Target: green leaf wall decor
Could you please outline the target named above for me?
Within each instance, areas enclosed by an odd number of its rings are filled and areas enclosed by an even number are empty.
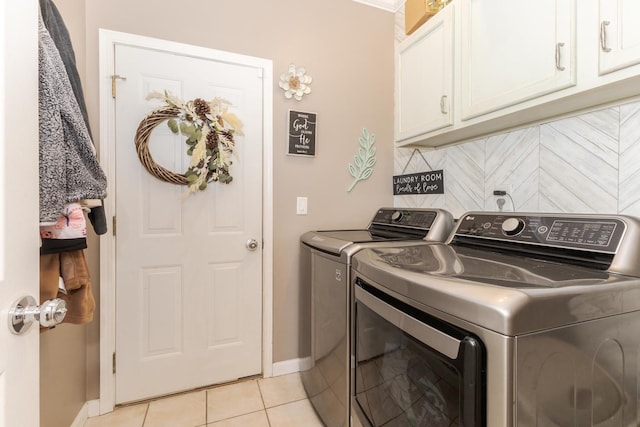
[[[355,165],[350,163],[347,168],[350,174],[355,179],[347,191],[350,192],[359,181],[367,179],[372,175],[374,166],[376,162],[375,154],[377,149],[374,147],[375,139],[375,134],[370,134],[366,128],[362,128],[362,135],[359,139],[359,143],[358,154],[354,158]]]

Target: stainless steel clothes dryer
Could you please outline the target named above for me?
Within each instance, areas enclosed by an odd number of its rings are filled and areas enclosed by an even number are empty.
[[[311,231],[301,236],[301,282],[303,286],[309,286],[311,291],[311,365],[309,369],[301,373],[304,389],[319,416],[328,427],[346,426],[350,425],[350,384],[349,379],[350,363],[349,327],[350,323],[350,272],[351,256],[366,247],[387,247],[429,242],[443,242],[453,228],[453,219],[450,213],[436,209],[380,208],[366,229]]]
[[[354,384],[353,405],[363,425],[460,426],[486,427],[640,426],[639,388],[640,378],[640,223],[637,218],[615,215],[538,214],[471,212],[461,218],[447,243],[399,248],[377,248],[361,250],[353,257],[354,313]]]

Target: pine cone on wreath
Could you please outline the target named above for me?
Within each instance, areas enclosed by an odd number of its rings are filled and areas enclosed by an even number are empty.
[[[206,139],[206,147],[211,150],[212,150],[218,146],[218,133],[214,131],[211,131],[207,134]]]
[[[201,98],[197,98],[193,101],[194,105],[194,110],[200,119],[205,120],[207,119],[205,115],[210,113],[210,108],[208,103],[202,99]]]

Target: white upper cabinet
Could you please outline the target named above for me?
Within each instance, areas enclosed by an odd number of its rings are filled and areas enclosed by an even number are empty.
[[[396,54],[396,142],[401,146],[426,146],[435,147],[454,144],[569,115],[640,98],[640,0],[454,0],[403,42]]]
[[[640,0],[599,0],[600,36],[599,71],[601,75],[640,63]]]
[[[462,0],[458,3],[460,8],[461,76],[461,119],[465,120],[572,86],[576,84],[575,59],[575,0],[538,0],[534,2],[522,0]]]
[[[431,19],[409,38],[398,46],[396,56],[396,107],[395,123],[396,141],[402,141],[415,136],[437,130],[452,125],[453,115],[451,105],[453,98],[453,6],[443,10]]]

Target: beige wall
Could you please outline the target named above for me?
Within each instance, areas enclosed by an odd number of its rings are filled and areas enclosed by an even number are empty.
[[[87,326],[83,326],[63,324],[40,335],[40,396],[41,427],[68,427],[89,397],[87,391],[88,367],[87,363],[91,347],[88,340],[91,328],[98,329],[97,322]],[[84,83],[85,69],[85,17],[84,0],[55,0],[54,2],[63,16],[71,37],[78,63],[78,71]],[[99,274],[96,248],[98,243],[95,235],[90,235],[88,239],[89,250],[86,252],[94,281]]]
[[[350,1],[334,0],[216,1],[194,0],[177,3],[167,0],[139,1],[114,0],[107,2],[86,2],[87,94],[93,129],[98,129],[98,28],[104,28],[257,56],[273,60],[275,76],[286,70],[290,62],[305,66],[314,79],[312,93],[300,103],[285,100],[275,81],[274,120],[274,232],[275,236],[274,295],[274,361],[280,361],[308,355],[308,329],[304,290],[300,289],[297,276],[298,238],[305,230],[328,227],[351,227],[366,224],[378,206],[391,203],[390,181],[393,163],[393,14]],[[290,107],[318,113],[318,154],[316,158],[286,157],[286,112]],[[373,177],[360,185],[350,194],[345,193],[351,180],[346,168],[356,152],[362,126],[377,134],[378,160]],[[295,216],[295,196],[307,196],[309,200],[309,216]]]
[[[287,70],[289,63],[305,66],[313,78],[312,93],[299,102],[287,100],[274,81],[274,225],[274,358],[275,363],[309,355],[309,289],[301,289],[298,276],[299,235],[310,229],[362,227],[367,224],[377,207],[392,204],[391,181],[393,166],[393,70],[394,14],[347,0],[323,0],[221,1],[189,0],[177,2],[165,0],[112,1],[55,0],[65,18],[84,13],[86,38],[74,45],[78,59],[85,68],[85,92],[94,137],[99,137],[98,63],[98,29],[102,28],[235,52],[273,60],[275,78]],[[286,156],[286,111],[291,108],[318,113],[318,145],[316,158]],[[377,160],[372,178],[358,184],[350,194],[346,192],[352,180],[346,169],[357,152],[359,136],[363,127],[376,134]],[[87,330],[89,376],[87,399],[98,398],[98,322],[94,321]],[[99,291],[96,242],[91,242],[89,253],[96,296]],[[308,216],[295,216],[296,196],[307,196],[309,201]],[[74,27],[69,29],[78,36],[84,29]],[[66,5],[78,8],[67,14]]]

